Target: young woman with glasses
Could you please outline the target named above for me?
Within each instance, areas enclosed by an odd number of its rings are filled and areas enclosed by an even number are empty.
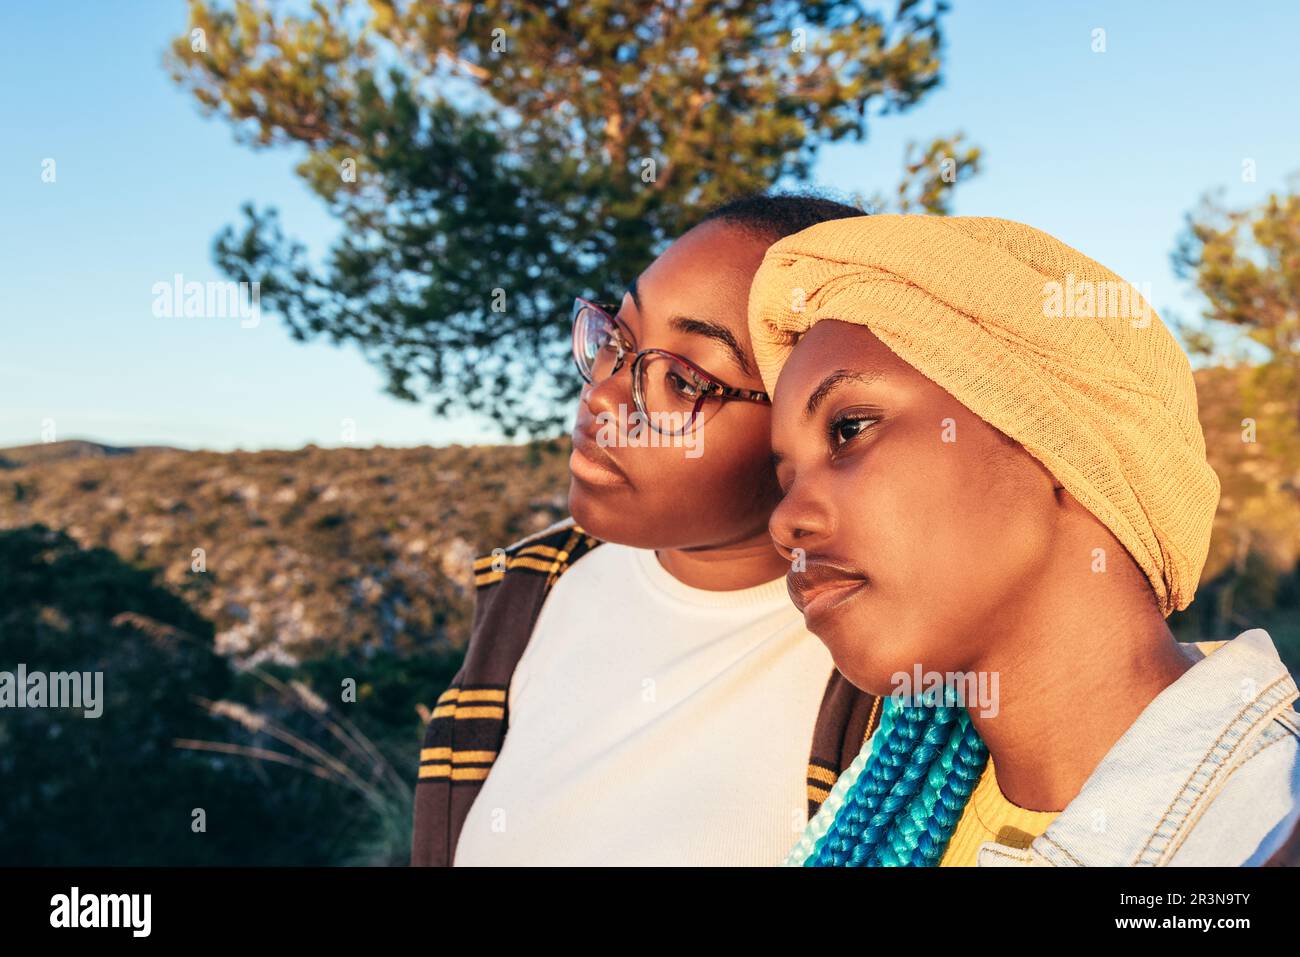
[[[770,463],[770,408],[749,343],[745,310],[752,275],[772,241],[831,218],[862,215],[858,209],[806,196],[743,199],[712,212],[636,276],[617,305],[578,299],[573,314],[574,359],[585,384],[576,408],[569,494],[572,521],[507,549],[499,568],[481,560],[475,629],[462,673],[440,703],[426,738],[417,802],[415,863],[582,864],[769,865],[779,860],[867,731],[873,701],[836,676],[826,649],[808,633],[785,591],[786,564],[767,535],[768,519],[779,495]]]

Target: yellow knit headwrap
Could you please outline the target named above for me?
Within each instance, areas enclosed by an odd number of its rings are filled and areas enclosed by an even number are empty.
[[[1191,603],[1207,554],[1220,483],[1207,461],[1188,358],[1144,298],[1114,273],[1047,234],[1019,223],[993,218],[882,215],[827,221],[776,242],[768,251],[751,287],[748,322],[759,370],[769,394],[799,335],[824,318],[866,325],[890,349],[988,423],[1017,441],[1119,540],[1145,572],[1166,615]]]

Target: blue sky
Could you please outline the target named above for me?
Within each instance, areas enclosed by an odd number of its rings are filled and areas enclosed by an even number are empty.
[[[331,219],[293,174],[294,153],[241,148],[223,122],[206,119],[162,69],[162,50],[186,25],[181,1],[8,3],[0,7],[0,332],[0,446],[40,441],[43,420],[53,419],[59,438],[86,437],[117,444],[166,444],[217,449],[496,441],[491,425],[468,416],[436,420],[426,408],[383,396],[380,376],[352,347],[295,343],[270,314],[253,330],[235,319],[158,319],[152,314],[152,285],[180,273],[188,280],[221,280],[211,258],[211,240],[247,200],[279,207],[286,229],[320,252],[335,234]],[[1171,273],[1168,256],[1186,213],[1208,188],[1223,186],[1231,203],[1254,204],[1300,168],[1300,102],[1294,40],[1300,33],[1300,5],[1276,3],[956,2],[947,23],[946,85],[910,114],[876,120],[868,142],[830,148],[817,167],[814,185],[847,192],[889,190],[897,180],[906,141],[961,130],[985,149],[985,171],[960,189],[955,213],[1017,218],[1054,234],[1138,284],[1148,284],[1161,315],[1195,316],[1198,301]],[[41,182],[43,159],[57,160],[57,182]],[[1105,29],[1106,53],[1092,53],[1092,30]],[[1254,160],[1258,182],[1242,183],[1244,159]],[[341,442],[343,419],[355,421],[355,441]]]

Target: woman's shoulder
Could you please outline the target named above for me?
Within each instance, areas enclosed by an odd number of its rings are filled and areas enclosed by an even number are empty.
[[[1291,709],[1276,713],[1223,767],[1225,776],[1220,789],[1169,862],[1176,865],[1227,865],[1254,866],[1263,864],[1285,845],[1300,824],[1300,714]]]

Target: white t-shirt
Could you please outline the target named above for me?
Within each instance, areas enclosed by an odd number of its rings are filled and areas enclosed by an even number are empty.
[[[670,576],[653,552],[605,542],[575,563],[558,581],[547,598],[508,691],[508,732],[500,753],[466,819],[454,856],[454,865],[774,865],[780,863],[807,823],[806,775],[814,724],[834,664],[824,645],[806,630],[781,578],[747,589],[720,592],[695,589]]]

